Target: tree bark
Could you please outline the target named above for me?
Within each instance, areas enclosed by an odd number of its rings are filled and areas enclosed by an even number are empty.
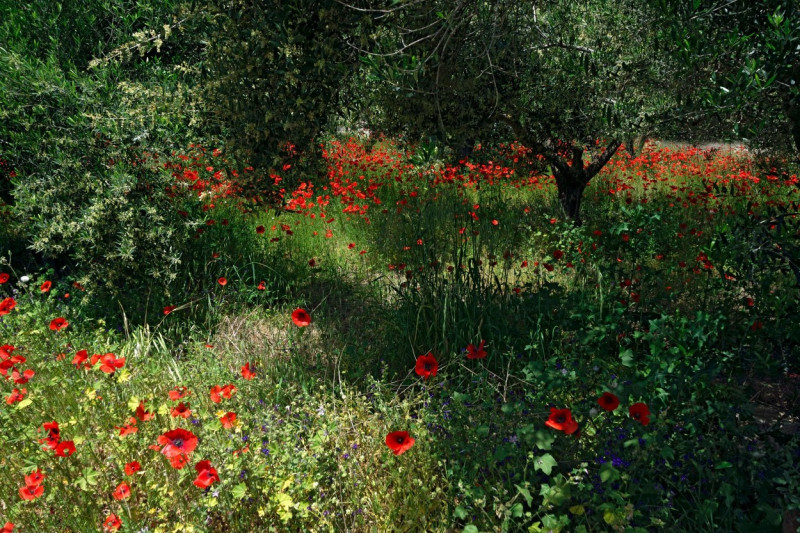
[[[582,220],[580,216],[580,209],[582,197],[585,186],[572,182],[566,184],[558,187],[558,196],[562,207],[568,219],[572,220],[575,226],[582,226]]]
[[[584,150],[583,146],[575,146],[570,150],[572,157],[569,163],[554,153],[544,155],[552,165],[557,187],[559,200],[566,216],[570,220],[577,226],[582,226],[580,211],[582,196],[585,189],[589,182],[614,155],[621,144],[621,141],[613,140],[607,146],[604,152],[595,158],[586,166],[583,160]]]

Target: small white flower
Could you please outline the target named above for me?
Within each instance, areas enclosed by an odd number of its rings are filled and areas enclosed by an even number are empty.
[[[24,275],[20,277],[20,282],[25,283],[26,283],[30,280],[29,276],[25,275]]]

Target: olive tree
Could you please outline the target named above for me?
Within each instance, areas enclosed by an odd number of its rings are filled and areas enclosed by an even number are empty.
[[[383,122],[392,127],[405,127],[411,134],[434,134],[458,150],[493,134],[511,135],[545,157],[555,175],[560,203],[568,217],[580,225],[580,204],[584,188],[623,144],[633,136],[657,132],[662,125],[677,116],[676,95],[681,81],[672,76],[675,71],[670,55],[658,54],[655,7],[637,1],[589,1],[562,0],[539,2],[461,0],[457,2],[424,2],[411,1],[349,6],[352,10],[369,12],[382,23],[371,35],[370,47],[361,50],[375,78],[383,82],[376,98],[383,110]]]

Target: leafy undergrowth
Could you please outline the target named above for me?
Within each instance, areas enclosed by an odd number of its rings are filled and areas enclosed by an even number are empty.
[[[473,163],[428,165],[388,140],[373,145],[350,139],[327,144],[328,179],[283,192],[286,210],[253,213],[222,181],[202,150],[167,167],[189,189],[191,253],[166,290],[129,294],[121,307],[94,294],[91,284],[104,282],[54,269],[20,273],[7,264],[0,278],[0,368],[4,401],[0,406],[0,516],[21,531],[608,531],[778,531],[785,512],[800,505],[796,400],[800,331],[795,315],[800,274],[797,176],[757,175],[746,155],[648,148],[634,160],[621,153],[586,191],[587,226],[577,228],[555,216],[554,185],[541,163],[518,144],[478,153]],[[751,383],[781,381],[772,410],[754,404]],[[150,318],[130,324],[128,314]]]

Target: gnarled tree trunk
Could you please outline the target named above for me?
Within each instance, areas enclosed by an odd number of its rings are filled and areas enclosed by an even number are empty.
[[[622,142],[614,140],[609,143],[603,153],[595,158],[588,165],[584,165],[583,157],[584,151],[583,146],[572,146],[571,151],[571,162],[551,151],[544,155],[552,165],[558,191],[558,197],[566,217],[577,226],[582,226],[580,211],[582,196],[585,189],[589,182],[613,156]]]

